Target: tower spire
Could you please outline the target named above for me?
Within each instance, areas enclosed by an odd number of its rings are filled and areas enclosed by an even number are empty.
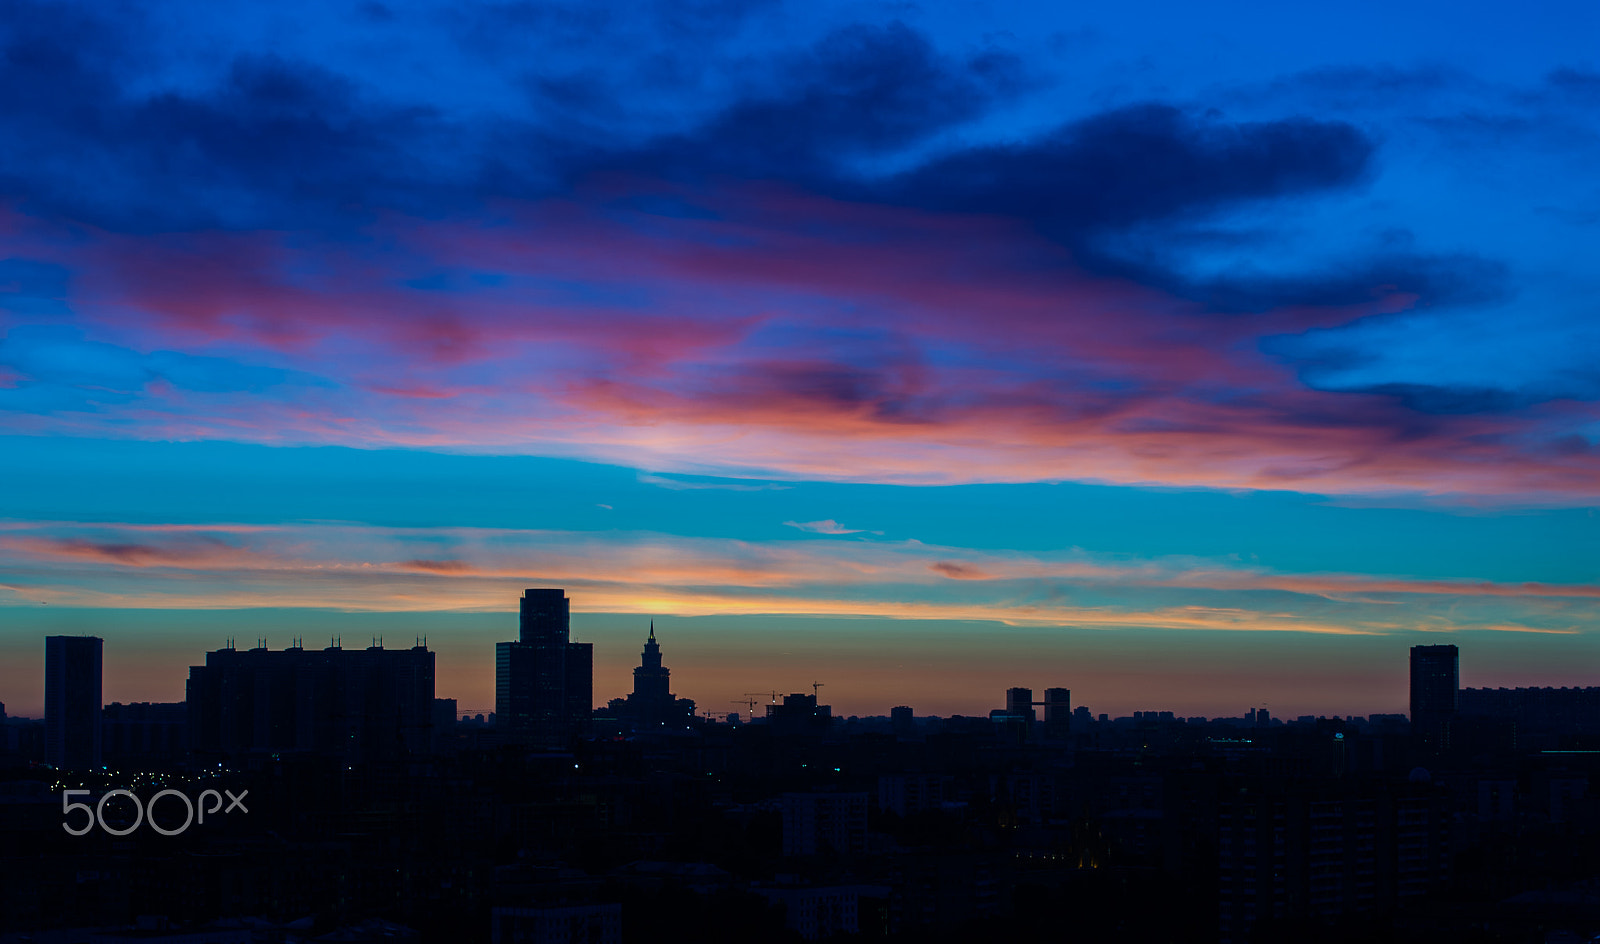
[[[653,618],[650,622],[650,627],[648,641],[653,643],[655,640],[653,624]]]

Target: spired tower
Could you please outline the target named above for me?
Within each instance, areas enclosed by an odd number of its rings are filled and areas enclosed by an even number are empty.
[[[655,636],[652,619],[649,634],[642,653],[641,665],[634,669],[634,688],[631,699],[636,701],[670,705],[672,701],[669,678],[671,671],[663,666],[660,648]]]
[[[638,732],[658,731],[667,727],[679,727],[689,724],[695,713],[693,700],[675,698],[670,691],[670,670],[663,666],[660,647],[656,639],[652,619],[648,636],[641,655],[641,664],[634,669],[634,689],[625,700],[619,699],[611,703],[613,709]]]

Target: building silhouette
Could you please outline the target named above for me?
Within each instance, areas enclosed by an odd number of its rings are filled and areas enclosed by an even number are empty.
[[[818,704],[816,694],[793,693],[785,696],[781,704],[770,704],[766,706],[766,723],[772,734],[784,736],[808,736],[819,737],[828,734],[832,721],[831,706]]]
[[[102,740],[101,709],[103,641],[100,637],[50,636],[46,638],[45,717],[46,763],[58,768],[75,769],[98,767],[102,765]]]
[[[1486,719],[1511,723],[1519,735],[1536,734],[1600,736],[1600,686],[1563,688],[1543,687],[1461,689],[1458,696],[1458,715],[1463,718]]]
[[[103,760],[112,768],[133,769],[168,766],[183,761],[188,753],[188,711],[185,703],[111,703],[102,709]]]
[[[1456,715],[1459,703],[1458,647],[1454,645],[1413,646],[1410,651],[1410,706],[1412,730],[1420,752],[1424,754],[1434,754],[1448,749],[1450,725]]]
[[[520,601],[520,633],[518,641],[496,643],[496,727],[507,741],[549,747],[565,746],[572,737],[587,734],[592,713],[593,644],[570,642],[570,602],[562,589],[527,589]]]
[[[1005,713],[1011,716],[1025,719],[1030,723],[1036,719],[1033,709],[1032,689],[1016,687],[1008,689],[1006,693],[1006,706]]]
[[[660,647],[656,639],[652,620],[641,658],[641,664],[634,668],[634,690],[624,699],[615,699],[607,705],[611,712],[637,732],[657,731],[669,727],[679,727],[689,724],[694,716],[694,702],[689,699],[677,699],[670,691],[670,670],[663,665]]]
[[[1070,727],[1071,717],[1071,691],[1065,688],[1056,687],[1045,690],[1043,719],[1047,729],[1053,735],[1059,736],[1066,733]]]
[[[315,651],[296,646],[284,650],[226,648],[206,653],[206,665],[191,667],[187,687],[188,723],[193,758],[244,765],[271,755],[306,754],[335,758],[348,765],[392,761],[408,755],[427,754],[432,748],[435,654],[422,644],[409,649],[386,649],[377,644],[365,649],[345,649],[337,645]]]

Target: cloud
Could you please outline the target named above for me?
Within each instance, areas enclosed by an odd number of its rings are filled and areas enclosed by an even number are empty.
[[[636,478],[639,482],[671,490],[769,491],[790,489],[792,486],[775,483],[760,483],[690,480],[640,472]]]
[[[627,13],[509,5],[474,11],[398,10],[360,25],[449,72],[450,81],[420,81],[388,54],[328,59],[319,45],[288,42],[266,57],[220,23],[216,48],[200,59],[160,17],[6,0],[11,29],[0,41],[0,193],[0,331],[0,430],[14,433],[449,448],[579,456],[655,470],[641,480],[671,489],[788,487],[697,480],[694,475],[923,483],[1062,480],[1358,494],[1453,493],[1541,501],[1596,494],[1600,455],[1586,446],[1595,386],[1554,352],[1586,350],[1580,316],[1548,314],[1524,373],[1560,366],[1562,383],[1512,384],[1499,363],[1445,373],[1378,328],[1382,320],[1501,339],[1523,286],[1517,269],[1484,246],[1448,249],[1396,227],[1311,224],[1377,195],[1392,140],[1358,117],[1333,121],[1280,95],[1239,119],[1191,99],[1076,106],[1004,41],[953,44],[898,21],[773,31],[782,9],[676,11],[651,3]],[[1442,88],[1471,95],[1470,82],[1381,72],[1300,76],[1301,95]],[[597,36],[627,37],[639,57],[600,57]],[[1585,75],[1561,73],[1546,85],[1582,92]]]
[[[0,546],[30,555],[87,561],[139,568],[154,567],[213,567],[239,564],[241,556],[236,549],[221,539],[205,535],[193,535],[164,543],[97,541],[79,538],[0,538]]]
[[[1068,124],[1030,143],[978,147],[944,156],[895,180],[890,192],[897,201],[944,211],[997,214],[1031,220],[1047,231],[1064,235],[1208,211],[1229,203],[1274,198],[1354,185],[1367,174],[1375,145],[1352,125],[1296,118],[1271,122],[1233,123],[1193,116],[1171,105],[1147,104],[1113,110]]]
[[[13,327],[0,341],[0,365],[9,368],[17,378],[13,386],[75,387],[118,392],[139,391],[158,381],[181,390],[203,393],[258,393],[286,384],[326,384],[299,372],[243,363],[227,358],[200,356],[174,351],[156,351],[146,354],[107,343],[86,341],[82,330],[68,326],[25,326]]]
[[[805,522],[787,521],[783,522],[784,526],[795,528],[804,532],[821,534],[838,535],[869,533],[881,535],[882,531],[874,531],[868,532],[864,529],[857,529],[847,528],[832,519],[826,519],[817,521]]]
[[[214,608],[304,606],[348,610],[503,610],[521,586],[563,585],[588,612],[752,613],[989,621],[1028,626],[1140,627],[1185,630],[1384,634],[1426,630],[1567,633],[1592,621],[1600,605],[1600,585],[1415,578],[1383,574],[1287,573],[1246,566],[1232,560],[1168,557],[1144,559],[1076,552],[1038,553],[939,546],[913,541],[739,541],[643,532],[586,532],[473,528],[392,528],[336,523],[286,523],[268,528],[10,522],[0,540],[0,566],[23,599],[85,606]],[[855,533],[832,522],[815,522],[827,533]]]
[[[822,183],[847,175],[851,158],[885,154],[915,143],[936,132],[979,117],[996,100],[1016,94],[1024,82],[1021,60],[999,49],[988,49],[963,61],[940,54],[924,36],[897,22],[883,26],[855,24],[829,33],[801,54],[781,57],[767,88],[734,103],[695,130],[597,161],[597,167],[624,166],[673,178],[719,173],[759,179],[775,176]]]

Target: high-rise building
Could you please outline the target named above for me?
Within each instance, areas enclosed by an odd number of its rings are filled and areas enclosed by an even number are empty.
[[[520,601],[520,636],[517,642],[503,642],[496,645],[496,726],[508,740],[551,747],[564,746],[572,736],[587,734],[592,710],[592,644],[570,642],[570,602],[562,589],[527,589]]]
[[[670,670],[663,665],[660,647],[656,639],[652,619],[648,636],[641,654],[641,664],[633,670],[634,680],[634,687],[631,698],[640,701],[659,701],[670,700]]]
[[[365,649],[344,649],[337,645],[310,651],[299,646],[273,651],[262,645],[250,650],[227,648],[207,653],[205,666],[191,666],[187,692],[191,752],[197,759],[239,762],[276,754],[303,753],[336,758],[347,764],[393,761],[407,755],[428,753],[432,748],[435,654],[422,644],[409,649],[386,649],[379,643]]]
[[[46,762],[57,768],[78,769],[102,766],[102,746],[101,703],[103,639],[96,637],[50,636],[46,638],[45,718]]]
[[[653,731],[668,727],[678,728],[688,724],[694,716],[694,704],[691,699],[676,699],[670,691],[670,670],[663,665],[660,647],[656,639],[652,620],[641,658],[641,664],[634,669],[634,690],[624,699],[618,699],[611,703],[611,708],[637,732]]]
[[[1459,703],[1458,647],[1454,645],[1413,646],[1410,651],[1410,702],[1412,730],[1419,747],[1426,753],[1435,753],[1448,748],[1450,724],[1456,715]]]
[[[1023,718],[1031,723],[1035,718],[1032,703],[1032,690],[1028,688],[1009,688],[1006,694],[1006,715]]]
[[[1044,720],[1046,724],[1054,724],[1065,725],[1070,722],[1071,712],[1071,693],[1069,689],[1063,688],[1047,688],[1045,692],[1044,705]]]

